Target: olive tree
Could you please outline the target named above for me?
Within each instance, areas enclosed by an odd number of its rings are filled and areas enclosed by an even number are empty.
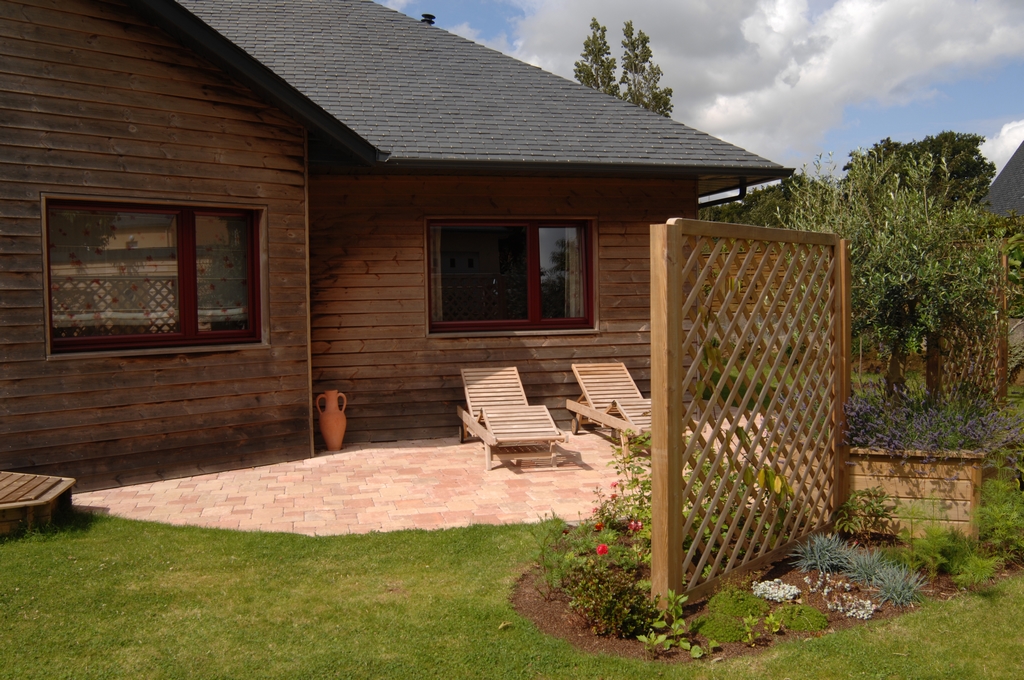
[[[869,333],[877,340],[883,355],[888,357],[886,384],[891,393],[905,385],[908,358],[928,341],[934,343],[941,337],[983,337],[992,332],[997,307],[996,288],[999,272],[999,243],[994,239],[978,240],[977,235],[990,218],[984,208],[966,201],[949,201],[946,196],[928,194],[934,175],[946,172],[943,164],[926,155],[917,158],[903,154],[884,155],[876,150],[852,152],[845,177],[836,176],[834,165],[817,163],[809,181],[798,183],[793,192],[793,208],[787,224],[791,228],[835,233],[850,240],[853,326],[854,334]]]

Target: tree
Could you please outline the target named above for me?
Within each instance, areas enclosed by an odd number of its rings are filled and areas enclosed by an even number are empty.
[[[874,144],[870,150],[881,157],[896,156],[898,163],[905,163],[910,159],[929,155],[934,164],[927,188],[929,194],[938,198],[940,204],[944,207],[963,201],[979,205],[988,194],[989,187],[996,174],[995,165],[986,159],[980,148],[986,138],[978,134],[944,131],[936,135],[907,143],[897,142],[888,137]],[[850,168],[849,163],[843,170]]]
[[[889,357],[886,386],[894,394],[905,384],[908,355],[920,350],[925,340],[931,345],[941,337],[983,338],[991,334],[996,310],[995,285],[998,278],[998,241],[976,239],[980,226],[991,218],[982,206],[965,200],[948,202],[928,189],[932,182],[949,183],[948,164],[937,164],[930,154],[914,155],[871,150],[852,152],[844,179],[816,163],[815,174],[793,190],[793,210],[786,226],[804,230],[835,233],[851,241],[853,334],[868,333],[876,337],[883,354]]]
[[[574,75],[578,82],[584,85],[616,97],[620,97],[620,89],[616,77],[616,59],[610,56],[611,52],[607,39],[607,29],[599,23],[595,16],[591,22],[590,26],[592,33],[584,42],[584,49],[580,56],[583,58],[575,63]]]
[[[912,160],[928,156],[932,162],[932,169],[926,190],[927,195],[936,198],[940,207],[946,210],[962,200],[977,206],[981,204],[995,175],[995,167],[981,154],[980,145],[986,140],[981,135],[945,131],[936,135],[906,143],[893,141],[889,136],[873,144],[867,152],[880,159],[891,159],[895,165],[905,165]],[[702,220],[750,224],[769,227],[784,226],[791,210],[791,198],[794,187],[805,179],[805,175],[799,173],[776,184],[751,191],[743,200],[700,210]],[[1021,222],[992,215],[989,219],[979,221],[977,237],[986,238],[1012,234],[1022,230]],[[847,173],[853,166],[853,155],[859,152],[850,152],[851,161],[842,168]]]
[[[650,39],[642,30],[635,32],[631,20],[624,23],[622,45],[624,52],[622,60],[622,75],[619,82],[626,87],[622,95],[623,99],[659,114],[668,117],[673,108],[671,101],[672,88],[660,88],[658,84],[663,74],[661,68],[652,62],[652,52],[649,45]]]
[[[752,190],[741,200],[701,209],[699,213],[700,220],[752,225],[776,228],[785,228],[792,211],[792,196],[795,188],[807,181],[804,174],[795,174],[774,184]]]
[[[672,89],[659,87],[659,83],[663,73],[660,67],[653,63],[649,37],[642,31],[635,31],[631,20],[624,23],[622,46],[625,50],[622,60],[622,76],[616,80],[616,60],[611,54],[606,35],[606,28],[599,23],[596,18],[592,18],[590,26],[592,32],[585,41],[581,59],[575,63],[574,74],[577,81],[584,85],[627,101],[667,117],[673,109],[671,101]],[[624,92],[619,85],[625,86]]]

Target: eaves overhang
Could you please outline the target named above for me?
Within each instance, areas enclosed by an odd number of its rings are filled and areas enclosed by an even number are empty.
[[[356,171],[377,174],[417,174],[462,175],[469,174],[515,176],[588,177],[613,177],[627,179],[686,179],[697,180],[699,197],[719,194],[786,178],[793,174],[794,169],[779,166],[761,167],[748,165],[714,164],[689,165],[662,163],[647,164],[637,163],[559,162],[522,160],[455,159],[405,159],[392,156],[385,162],[378,163],[372,168]],[[311,165],[311,171],[326,174],[346,174],[354,169],[327,162]]]

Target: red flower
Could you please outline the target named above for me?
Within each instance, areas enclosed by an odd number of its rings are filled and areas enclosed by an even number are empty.
[[[596,549],[597,555],[606,555],[608,552],[608,548],[607,544],[600,544]]]
[[[594,527],[595,531],[602,531],[604,527],[603,523],[599,522],[597,523],[596,523]]]
[[[635,532],[639,531],[644,527],[641,521],[635,520],[631,520],[628,524],[628,528],[631,532]]]
[[[610,486],[612,487],[610,488],[615,488],[618,486],[618,482],[612,482]]]
[[[617,499],[617,494],[611,494],[610,498],[613,500]]]

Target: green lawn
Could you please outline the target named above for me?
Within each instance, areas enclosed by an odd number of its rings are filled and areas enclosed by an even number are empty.
[[[1017,578],[983,593],[944,603],[932,603],[907,616],[810,641],[787,644],[754,659],[675,666],[584,655],[564,643],[541,635],[506,604],[511,585],[529,560],[534,543],[528,526],[511,526],[321,538],[174,527],[102,517],[78,516],[75,526],[0,542],[0,678],[211,677],[215,678],[312,677],[377,678],[634,678],[667,677],[776,678],[879,677],[964,678],[1019,677],[1024,666],[1024,580]]]

